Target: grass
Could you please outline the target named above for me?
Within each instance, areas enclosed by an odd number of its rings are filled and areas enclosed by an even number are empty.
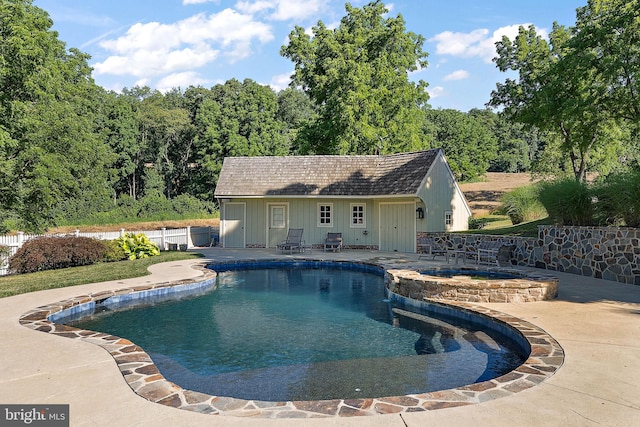
[[[474,230],[469,230],[460,233],[469,234],[498,235],[525,237],[538,237],[538,225],[547,225],[551,224],[550,218],[545,218],[533,221],[521,223],[516,225],[510,225],[511,223],[506,216],[506,221],[498,220],[490,222],[484,229]]]
[[[162,253],[158,256],[132,261],[123,261],[112,263],[98,263],[93,265],[54,270],[50,270],[33,273],[0,277],[0,298],[31,292],[65,287],[145,276],[149,274],[147,268],[154,264],[180,260],[201,258],[200,254],[185,252],[177,252],[169,251]]]

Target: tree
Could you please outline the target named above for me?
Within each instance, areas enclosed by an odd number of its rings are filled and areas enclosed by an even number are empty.
[[[492,92],[489,105],[493,107],[504,107],[504,113],[512,119],[545,130],[550,130],[559,134],[561,138],[561,149],[570,159],[575,179],[582,182],[586,181],[586,173],[590,166],[590,156],[594,150],[611,142],[610,133],[615,132],[616,124],[613,116],[601,105],[606,89],[595,75],[576,72],[584,57],[573,52],[569,42],[577,30],[570,29],[554,24],[548,42],[538,35],[534,26],[520,27],[518,36],[513,42],[506,36],[496,44],[498,55],[494,60],[501,71],[513,70],[519,72],[519,81],[508,79],[503,84],[497,83],[497,89]]]
[[[270,87],[261,85],[249,79],[244,80],[241,84],[237,79],[231,79],[223,85],[217,85],[201,100],[195,119],[195,123],[198,130],[195,140],[196,162],[198,166],[195,187],[196,195],[205,200],[213,200],[213,193],[224,158],[228,156],[252,156],[289,155],[290,141],[282,123],[277,119],[278,109],[278,98]]]
[[[440,147],[444,150],[451,168],[458,180],[469,180],[483,175],[489,167],[490,161],[496,157],[497,141],[490,128],[484,125],[482,121],[470,114],[450,109],[442,110],[426,110],[425,131],[432,147]]]
[[[44,229],[53,222],[55,208],[61,201],[74,199],[94,201],[102,196],[109,198],[108,175],[113,158],[107,146],[99,136],[102,122],[100,98],[103,92],[93,83],[87,55],[75,49],[66,50],[65,44],[57,39],[57,33],[50,30],[52,22],[46,12],[32,5],[31,0],[13,0],[0,2],[0,145],[0,205],[16,214],[23,229],[36,231]]]
[[[531,129],[526,129],[521,123],[517,123],[506,120],[505,117],[497,114],[488,109],[471,109],[468,114],[473,118],[480,121],[487,129],[491,130],[497,141],[497,154],[495,158],[490,161],[489,171],[496,172],[509,172],[514,173],[531,171],[532,163],[538,158],[541,147],[546,141],[545,134],[541,132],[535,127],[531,127]]]
[[[292,145],[291,150],[294,154],[308,154],[312,149],[308,144],[312,140],[305,138],[305,130],[312,126],[317,116],[316,109],[313,103],[307,94],[300,90],[295,88],[288,88],[278,93],[278,111],[277,116],[279,120],[285,128]]]
[[[321,20],[312,29],[313,37],[309,36],[303,28],[298,26],[289,34],[289,44],[281,48],[281,54],[295,63],[295,71],[292,77],[292,86],[299,86],[314,102],[318,109],[318,119],[304,130],[310,152],[329,154],[343,154],[354,153],[363,154],[386,153],[398,150],[410,150],[420,146],[422,137],[420,129],[423,118],[422,110],[428,99],[425,81],[420,81],[416,84],[409,81],[408,73],[427,66],[426,53],[422,49],[424,37],[406,31],[403,16],[385,17],[388,11],[380,0],[369,3],[360,9],[346,4],[346,14],[336,29],[329,29]]]
[[[106,94],[105,99],[106,116],[105,131],[107,140],[116,157],[114,165],[115,180],[113,196],[115,201],[120,194],[126,194],[135,199],[138,191],[138,179],[137,174],[138,166],[137,159],[141,150],[139,143],[139,120],[136,113],[138,100],[125,94],[121,95],[111,92]]]
[[[600,83],[606,91],[602,106],[613,112],[616,116],[632,122],[637,129],[640,124],[640,0],[589,0],[586,6],[577,9],[576,32],[570,43],[572,53],[582,59],[573,63],[578,67],[575,71],[585,76],[593,75],[594,79]]]

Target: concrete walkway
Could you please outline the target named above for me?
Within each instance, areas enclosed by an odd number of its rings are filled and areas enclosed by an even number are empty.
[[[18,324],[19,316],[36,307],[71,297],[99,291],[197,277],[202,273],[190,267],[203,261],[180,261],[151,266],[152,275],[140,278],[37,292],[0,299],[0,327],[3,343],[0,351],[0,404],[70,404],[71,426],[180,426],[205,425],[228,426],[326,426],[330,425],[367,426],[640,426],[640,287],[560,273],[559,298],[553,301],[513,304],[483,304],[488,307],[526,320],[544,329],[561,344],[565,352],[565,363],[555,375],[540,385],[513,395],[476,405],[430,411],[366,417],[318,419],[255,419],[206,415],[179,410],[152,403],[136,395],[125,382],[112,357],[100,347],[78,340],[71,340],[28,329]],[[431,261],[417,260],[417,255],[364,251],[345,251],[337,254],[314,251],[301,256],[308,258],[363,260],[414,267],[433,265]],[[225,250],[218,248],[201,248],[194,251],[203,253],[207,260],[280,258],[287,257],[270,250]]]

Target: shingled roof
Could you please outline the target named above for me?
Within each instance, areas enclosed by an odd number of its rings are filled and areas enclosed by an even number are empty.
[[[441,149],[381,156],[377,155],[334,156],[320,155],[313,156],[257,157],[225,157],[215,193],[215,197],[270,196],[362,196],[415,195],[437,155]]]

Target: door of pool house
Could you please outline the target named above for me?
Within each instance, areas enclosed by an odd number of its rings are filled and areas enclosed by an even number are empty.
[[[225,248],[244,248],[246,243],[245,229],[246,215],[246,207],[245,203],[231,203],[224,203],[223,226],[222,232],[223,246]]]
[[[267,247],[272,248],[286,239],[288,231],[288,204],[269,204],[267,209],[268,213],[267,224],[267,240],[268,244]]]
[[[402,252],[415,252],[416,248],[415,202],[408,203],[401,202],[397,203],[380,203],[380,242],[379,247],[381,251]]]

